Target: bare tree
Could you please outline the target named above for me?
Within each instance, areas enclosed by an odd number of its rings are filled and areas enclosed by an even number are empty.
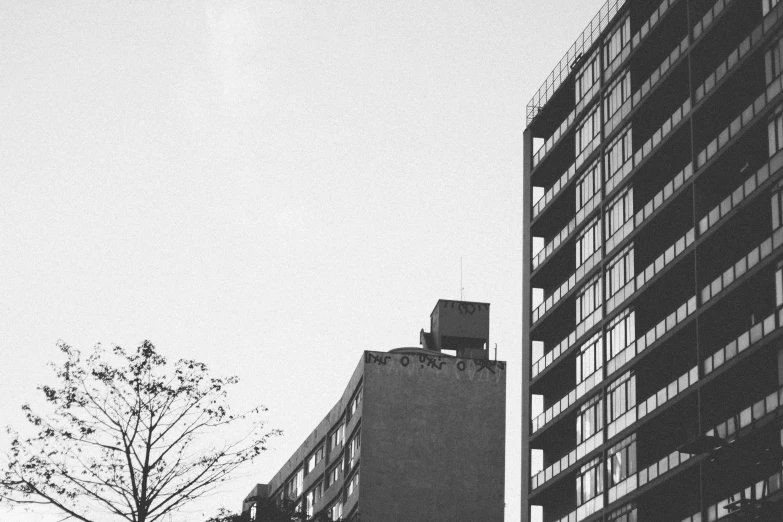
[[[226,400],[226,387],[237,382],[237,377],[212,378],[204,364],[190,360],[182,360],[170,365],[148,340],[130,354],[118,346],[108,351],[99,346],[84,359],[78,350],[62,342],[58,346],[67,358],[62,365],[53,365],[57,378],[57,386],[41,386],[50,411],[39,416],[28,403],[22,407],[36,434],[23,438],[8,428],[12,438],[6,470],[0,474],[0,500],[20,504],[44,504],[56,507],[69,519],[91,522],[111,518],[133,522],[153,522],[164,519],[169,520],[188,503],[203,496],[227,480],[238,467],[264,450],[267,439],[279,431],[265,431],[259,416],[264,409],[260,407],[244,414],[232,415]]]

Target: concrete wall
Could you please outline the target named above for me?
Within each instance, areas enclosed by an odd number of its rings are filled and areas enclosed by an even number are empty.
[[[362,519],[373,522],[416,522],[503,521],[504,508],[505,402],[506,368],[505,362],[498,362],[419,354],[365,352],[364,383],[364,406],[362,418],[362,453],[360,465],[361,478],[359,509]]]

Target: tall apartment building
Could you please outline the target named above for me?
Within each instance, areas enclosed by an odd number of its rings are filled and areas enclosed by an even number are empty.
[[[726,520],[781,520],[781,418],[783,414],[783,281],[780,268],[783,257],[783,79],[783,2],[776,0],[612,0],[606,3],[529,103],[525,136],[524,190],[523,441],[523,519],[531,511],[546,522],[617,521],[685,522]],[[533,417],[530,406],[541,399],[544,408]]]
[[[329,520],[361,520],[365,522],[502,522],[504,514],[505,410],[506,362],[489,360],[489,304],[440,300],[431,315],[431,332],[420,332],[422,348],[399,348],[387,352],[365,351],[341,398],[268,484],[258,484],[244,500],[243,511],[251,521],[263,522],[255,506],[260,495],[281,502],[290,498],[307,517],[326,511]]]

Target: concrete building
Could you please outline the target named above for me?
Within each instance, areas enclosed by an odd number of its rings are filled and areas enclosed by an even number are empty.
[[[778,0],[610,0],[603,7],[528,104],[524,165],[523,440],[523,519],[531,511],[546,522],[617,521],[688,522],[726,520],[781,520],[781,448],[783,285],[780,262],[783,257],[783,151],[783,3]],[[531,407],[540,400],[544,407],[532,418]]]
[[[399,348],[388,352],[366,351],[350,379],[341,398],[268,484],[258,484],[243,502],[243,510],[254,521],[256,496],[268,497],[280,501],[290,497],[307,516],[326,510],[330,520],[358,520],[376,522],[503,521],[504,506],[505,412],[506,363],[488,358],[489,304],[440,300],[431,315],[431,332],[421,332],[422,348]]]

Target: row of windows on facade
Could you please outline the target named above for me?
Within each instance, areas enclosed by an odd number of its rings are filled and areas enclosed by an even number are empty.
[[[576,324],[581,323],[602,305],[603,301],[611,298],[631,282],[636,275],[634,245],[632,241],[610,260],[605,270],[604,279],[598,274],[588,281],[576,295]],[[601,236],[600,218],[595,217],[578,236],[576,242],[576,254],[577,268],[586,262],[590,257],[599,252],[603,244]],[[607,212],[606,232],[609,237],[633,216],[633,190],[629,185],[609,206]],[[770,197],[772,230],[777,230],[783,223],[783,183],[778,183],[772,190]],[[781,137],[783,137],[783,113],[772,120],[770,125],[781,129]],[[603,293],[602,280],[605,280],[605,297]],[[779,145],[783,149],[783,139]]]
[[[312,488],[308,492],[305,496],[305,513],[308,518],[314,516],[314,507],[317,503],[322,498],[324,490],[323,483],[319,482]],[[330,520],[335,521],[342,519],[343,511],[343,503],[340,498],[327,507],[326,514]],[[348,481],[347,490],[347,497],[350,498],[357,490],[359,483],[359,472],[358,468]],[[257,521],[257,507],[254,503],[250,509],[250,518],[251,522]],[[295,512],[302,512],[301,500],[295,507]]]
[[[630,124],[618,134],[606,148],[604,154],[604,171],[606,180],[619,170],[632,155],[632,133]],[[630,71],[625,71],[609,87],[604,98],[604,121],[608,121],[632,95]],[[582,153],[601,133],[601,113],[598,106],[594,106],[581,121],[576,130],[576,154]],[[577,181],[576,200],[577,211],[599,192],[601,187],[600,163],[596,160]],[[780,77],[783,72],[783,37],[775,42],[765,54],[765,74],[768,83]],[[783,138],[783,128],[771,126],[769,134],[770,144],[769,149],[771,154],[780,149]],[[578,82],[593,78],[589,66]],[[625,23],[620,27],[626,27]]]
[[[281,502],[284,498],[295,499],[301,495],[303,486],[304,476],[312,472],[319,463],[325,458],[327,445],[330,453],[342,447],[345,435],[345,428],[347,421],[355,415],[362,401],[363,391],[360,386],[349,403],[346,413],[346,420],[341,420],[335,428],[329,432],[325,442],[318,445],[304,461],[304,465],[294,472],[278,493]],[[360,442],[360,431],[358,427],[348,444],[348,470],[352,468]],[[343,459],[339,459],[338,463],[327,471],[327,482],[332,477],[336,478],[343,469]],[[332,483],[326,483],[328,487]]]
[[[601,75],[601,69],[599,65],[599,54],[596,49],[585,61],[577,73],[575,80],[575,99],[577,103],[590,94],[590,91],[599,83]],[[604,41],[603,50],[603,69],[608,68],[622,52],[631,40],[630,27],[630,17],[627,17],[618,23]]]
[[[608,121],[632,95],[630,70],[625,70],[610,85],[603,98],[603,121]],[[575,80],[576,103],[593,94],[600,81],[601,76],[598,65],[598,54],[596,50],[580,69]],[[576,137],[576,154],[582,152],[600,134],[602,121],[599,107],[595,105],[581,121],[577,128]],[[607,39],[604,48],[604,68],[608,67],[621,53],[630,40],[630,17],[626,18],[618,24]],[[783,71],[783,58],[780,53],[783,49],[783,39],[779,39],[765,54],[765,68],[767,83],[779,77]],[[764,15],[777,4],[777,0],[764,0]],[[606,172],[613,172],[608,168]]]
[[[605,489],[615,486],[637,472],[636,451],[636,435],[633,434],[608,450],[606,458],[598,457],[592,460],[581,467],[577,475],[576,486],[577,505],[581,506],[603,493]],[[632,510],[627,510],[622,513],[627,513]]]

